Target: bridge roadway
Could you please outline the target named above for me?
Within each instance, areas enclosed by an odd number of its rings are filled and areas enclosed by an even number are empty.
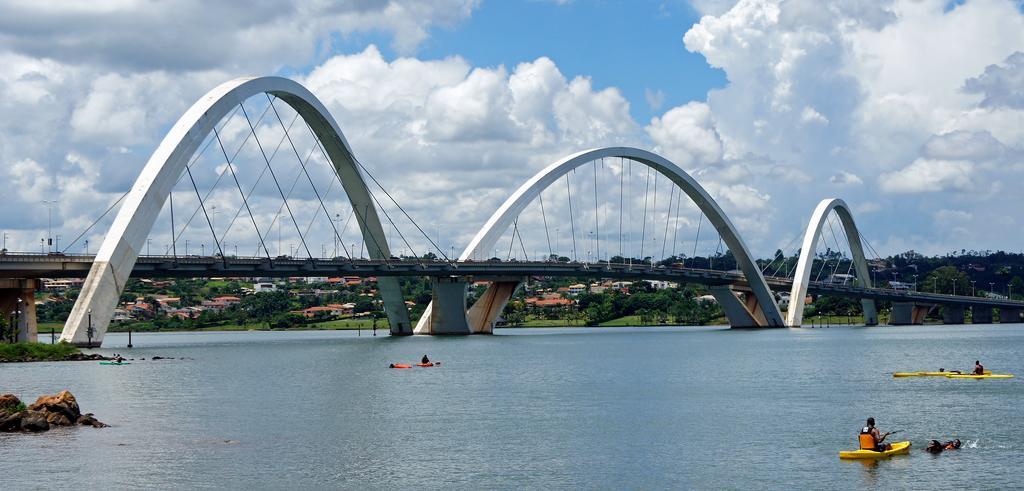
[[[131,277],[148,278],[350,276],[468,276],[478,280],[505,280],[533,276],[549,276],[662,280],[703,284],[708,286],[729,285],[742,289],[748,286],[741,272],[638,264],[519,261],[466,261],[453,263],[445,261],[341,259],[305,259],[282,257],[272,259],[255,257],[173,256],[139,256]],[[968,307],[973,305],[999,308],[1024,309],[1024,301],[875,288],[819,282],[811,282],[808,289],[810,293],[894,302]],[[0,278],[71,278],[87,276],[94,256],[49,254],[0,254]],[[788,293],[792,287],[792,278],[765,277],[772,290]]]

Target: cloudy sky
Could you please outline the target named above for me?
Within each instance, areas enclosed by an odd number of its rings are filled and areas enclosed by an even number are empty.
[[[331,110],[359,158],[442,249],[461,249],[497,206],[527,177],[559,157],[590,147],[628,145],[653,150],[691,172],[716,198],[757,254],[764,256],[792,242],[820,198],[842,197],[851,205],[861,230],[883,256],[912,249],[932,255],[962,249],[1024,249],[1024,197],[1019,183],[1024,174],[1024,2],[1017,0],[893,0],[491,1],[487,0],[219,1],[66,0],[59,2],[0,1],[0,157],[6,190],[0,221],[9,250],[39,250],[49,222],[66,246],[125,192],[167,130],[199,96],[223,81],[246,75],[284,75],[307,85]],[[567,251],[571,239],[607,242],[579,245],[579,254],[595,246],[614,253],[658,223],[652,248],[690,250],[668,236],[693,237],[697,215],[688,214],[668,187],[659,189],[660,213],[652,205],[650,223],[637,219],[647,176],[618,162],[599,162],[597,184],[573,175],[574,237],[567,231],[567,192],[544,194],[547,217],[533,212],[521,218],[522,249]],[[264,164],[237,113],[223,127],[227,147],[241,149],[235,165],[261,200],[254,212],[262,222],[261,235],[298,249],[300,240],[287,228],[272,229],[280,208],[267,181],[254,181]],[[196,161],[197,185],[220,210],[211,218],[219,235],[247,256],[258,239],[253,230],[229,223],[238,213],[237,190],[216,178],[227,168],[213,150]],[[341,228],[347,213],[336,190],[328,211],[317,218],[319,204],[300,190],[295,193],[310,217],[293,220],[322,233],[306,245],[314,255],[333,248],[328,213]],[[196,200],[190,183],[182,182],[175,195],[178,226]],[[112,214],[71,247],[73,253],[96,249]],[[210,248],[209,225],[200,218],[180,237]],[[392,208],[398,227],[421,254],[425,240]],[[162,252],[171,234],[162,217],[152,235],[152,253]],[[269,146],[277,143],[272,112],[257,124]],[[625,213],[630,234],[625,245],[614,224]],[[265,100],[246,103],[253,119],[268,108]],[[618,200],[621,172],[629,176],[629,198]],[[57,200],[49,217],[43,200]]]

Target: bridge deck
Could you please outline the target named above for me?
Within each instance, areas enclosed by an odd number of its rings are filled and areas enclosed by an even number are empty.
[[[731,285],[742,288],[748,285],[740,272],[677,267],[652,266],[645,264],[601,264],[525,261],[465,261],[453,263],[445,261],[338,259],[302,259],[287,257],[276,258],[189,256],[139,256],[131,277],[149,278],[358,276],[470,276],[479,280],[494,280],[535,276],[585,277],[619,279],[649,279],[715,285]],[[924,304],[967,306],[971,305],[1024,309],[1024,302],[1001,299],[951,295],[812,282],[808,289],[810,293],[898,302],[910,302]],[[70,278],[87,276],[93,261],[93,255],[0,254],[0,278]],[[767,277],[767,281],[772,290],[788,292],[792,286],[792,279]]]

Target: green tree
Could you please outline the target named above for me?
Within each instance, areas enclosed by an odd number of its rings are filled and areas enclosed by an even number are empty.
[[[922,285],[926,288],[931,287],[936,293],[965,295],[969,295],[971,291],[971,286],[969,277],[954,266],[944,266],[931,271],[926,277]]]

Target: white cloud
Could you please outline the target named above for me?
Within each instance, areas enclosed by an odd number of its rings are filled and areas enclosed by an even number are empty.
[[[830,182],[844,186],[843,197],[860,210],[893,209],[893,214],[865,220],[860,226],[873,236],[905,234],[904,221],[927,222],[920,215],[952,202],[970,212],[976,208],[997,215],[1024,204],[1024,200],[1008,192],[992,192],[1003,183],[1019,180],[1024,169],[1024,112],[1021,107],[1021,78],[1024,74],[1024,14],[1013,0],[972,0],[948,10],[945,0],[840,1],[793,0],[741,0],[737,2],[691,2],[706,15],[684,35],[686,49],[704,55],[710,65],[725,70],[728,86],[710,92],[707,100],[713,129],[723,144],[723,161],[764,161],[805,174],[810,182]],[[765,222],[786,223],[812,208],[821,197],[818,188],[804,186],[773,194],[772,213],[761,216]],[[778,174],[754,171],[746,182],[757,189],[779,189]],[[895,195],[913,194],[913,205],[894,206]],[[939,248],[938,241],[954,241],[948,234],[936,232],[930,247]],[[868,177],[879,186],[860,186]]]
[[[653,90],[649,88],[645,88],[644,93],[645,100],[652,111],[660,110],[664,104],[666,96],[664,92],[661,89]]]
[[[711,110],[707,104],[692,102],[685,105],[673,108],[660,117],[655,117],[645,129],[655,144],[658,152],[687,170],[717,164],[723,158],[723,145],[716,129]]]
[[[840,171],[838,174],[831,176],[829,180],[831,183],[843,186],[859,185],[863,184],[863,180],[855,174],[845,171]]]
[[[929,159],[917,159],[905,168],[896,171],[883,174],[879,177],[879,185],[882,191],[897,193],[910,193],[937,192],[949,190],[969,190],[973,188],[972,182],[974,166],[971,162],[965,161],[933,160]]]

